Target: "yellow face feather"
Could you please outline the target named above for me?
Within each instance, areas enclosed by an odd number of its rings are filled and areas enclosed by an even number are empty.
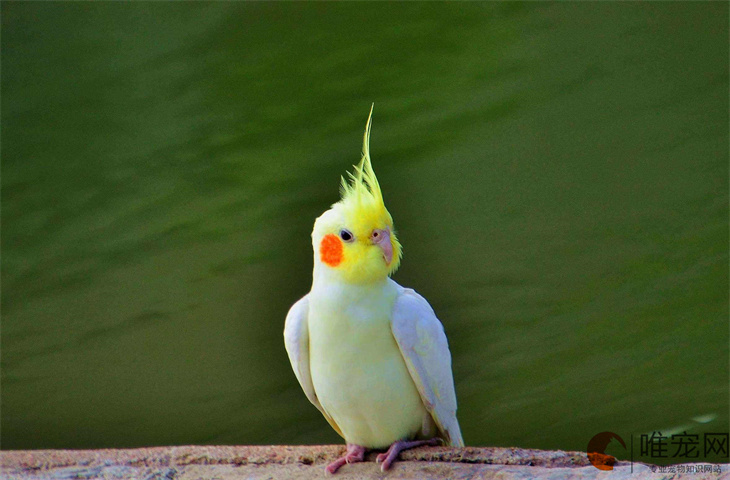
[[[343,280],[353,283],[369,283],[386,277],[394,272],[398,268],[402,253],[402,248],[395,235],[392,218],[385,206],[380,186],[372,167],[369,150],[370,133],[372,122],[372,106],[364,134],[361,162],[355,166],[353,174],[348,172],[349,182],[343,177],[341,183],[341,200],[332,206],[330,210],[317,219],[312,236],[315,253],[315,261],[320,260],[343,275]],[[372,243],[371,234],[376,229],[389,231],[392,259],[389,264],[384,261],[382,248]],[[339,239],[343,229],[352,233],[355,239],[350,242],[341,242],[341,248],[332,237]],[[332,262],[322,255],[333,252]]]

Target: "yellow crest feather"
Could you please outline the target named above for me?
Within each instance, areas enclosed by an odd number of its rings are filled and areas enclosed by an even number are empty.
[[[387,215],[379,183],[372,167],[369,149],[370,136],[372,121],[373,104],[370,111],[363,139],[362,155],[360,163],[354,166],[354,173],[348,172],[349,184],[343,176],[341,179],[341,203],[346,204],[354,204],[365,208],[384,211]]]

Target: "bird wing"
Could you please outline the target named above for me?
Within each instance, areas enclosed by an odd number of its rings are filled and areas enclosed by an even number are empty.
[[[447,443],[453,446],[465,446],[456,415],[457,405],[451,366],[451,357],[443,327],[428,302],[413,290],[404,288],[397,297],[393,312],[392,331],[407,366],[409,372],[419,392],[424,405],[431,415]]]
[[[315,391],[311,376],[309,356],[309,332],[308,321],[309,303],[308,294],[292,306],[287,315],[285,322],[284,334],[285,346],[296,377],[310,402],[318,409],[333,428],[339,435],[343,436],[339,427],[323,408],[318,399]]]

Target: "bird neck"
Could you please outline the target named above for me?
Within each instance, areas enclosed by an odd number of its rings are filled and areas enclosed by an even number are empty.
[[[335,270],[322,265],[315,265],[313,273],[312,293],[326,295],[331,298],[338,297],[355,299],[364,298],[382,295],[390,291],[395,289],[395,282],[386,276],[378,280],[366,283],[354,283],[345,281],[339,273]]]

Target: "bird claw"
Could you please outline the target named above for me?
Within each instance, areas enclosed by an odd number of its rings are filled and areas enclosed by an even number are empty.
[[[421,446],[427,445],[434,446],[444,442],[439,438],[434,438],[427,440],[403,441],[397,441],[392,444],[386,452],[378,454],[376,458],[376,463],[381,464],[381,471],[384,472],[390,468],[392,464],[397,458],[401,451]],[[346,454],[328,465],[325,469],[327,473],[334,474],[345,464],[350,464],[364,461],[364,457],[366,448],[358,445],[348,444]]]
[[[346,464],[350,464],[364,461],[365,447],[352,444],[348,444],[346,454],[328,465],[324,470],[328,473],[333,474],[337,472],[339,468]]]
[[[376,459],[376,463],[382,463],[380,470],[384,472],[390,468],[392,464],[397,458],[401,451],[421,446],[428,445],[433,446],[440,443],[440,438],[433,438],[428,440],[404,441],[398,441],[393,443],[386,452],[378,455]]]

